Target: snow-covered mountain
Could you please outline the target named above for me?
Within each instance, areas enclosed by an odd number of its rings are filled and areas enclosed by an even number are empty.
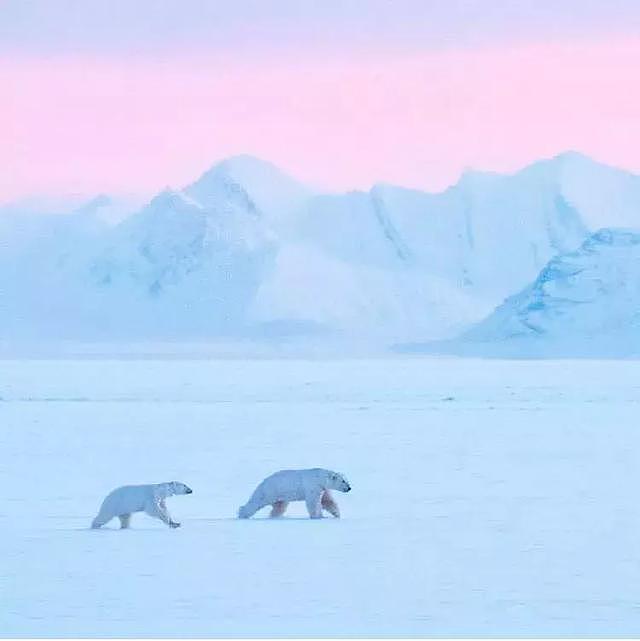
[[[125,333],[133,318],[140,334],[148,331],[175,336],[195,334],[201,336],[244,326],[247,308],[253,299],[273,256],[276,240],[263,216],[244,190],[232,188],[205,206],[182,192],[164,191],[140,212],[112,230],[106,237],[88,266],[90,281],[103,298],[113,325]],[[117,303],[127,300],[125,309]]]
[[[367,337],[382,343],[452,337],[487,316],[502,301],[531,282],[552,258],[575,251],[593,231],[605,225],[640,227],[640,178],[572,153],[536,163],[512,175],[466,172],[457,184],[441,193],[431,194],[388,185],[375,185],[370,191],[327,195],[300,184],[268,163],[244,155],[217,164],[192,183],[179,190],[166,190],[137,212],[118,223],[103,214],[112,202],[102,196],[62,217],[0,215],[0,332],[9,339],[14,335],[85,337],[189,339],[234,334],[269,336],[296,333]]]
[[[145,200],[138,196],[131,195],[115,197],[105,194],[89,197],[77,194],[64,197],[52,198],[38,197],[23,199],[0,205],[0,219],[5,227],[9,221],[16,225],[27,219],[36,220],[42,218],[48,219],[52,216],[66,216],[74,214],[90,214],[101,220],[110,224],[117,224],[140,209]]]
[[[463,335],[463,340],[473,343],[502,343],[510,341],[524,352],[531,352],[538,347],[565,345],[568,350],[587,354],[595,350],[602,351],[602,345],[622,353],[640,353],[640,231],[607,228],[600,230],[588,238],[579,249],[553,258],[532,283],[520,292],[510,297],[488,317]]]
[[[513,176],[466,174],[457,185],[440,194],[429,194],[396,187],[377,185],[370,192],[333,196],[319,196],[312,200],[307,210],[300,218],[300,235],[322,248],[325,252],[347,261],[389,269],[412,269],[438,276],[462,291],[472,291],[484,297],[500,299],[534,276],[552,255],[578,246],[589,232],[579,210],[564,197],[561,183],[524,172]]]
[[[293,241],[279,251],[276,267],[260,292],[267,300],[257,299],[264,313],[312,319],[318,323],[358,329],[363,327],[390,338],[436,338],[450,336],[489,313],[508,296],[530,282],[553,256],[575,249],[606,219],[628,224],[635,203],[640,203],[640,178],[593,162],[573,152],[533,165],[513,175],[467,172],[455,186],[437,195],[380,184],[367,192],[313,196],[295,218]],[[612,203],[608,209],[593,206],[608,201]],[[599,170],[604,176],[602,183],[597,180]]]
[[[230,158],[215,165],[193,183],[184,188],[183,193],[205,208],[218,208],[230,199],[236,201],[244,199],[248,208],[259,212],[271,222],[285,225],[290,217],[295,214],[309,197],[313,195],[313,190],[291,178],[270,163],[245,155]]]

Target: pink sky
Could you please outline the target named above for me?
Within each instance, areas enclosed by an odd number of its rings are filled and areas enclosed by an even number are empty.
[[[423,52],[373,52],[330,57],[307,50],[299,56],[282,53],[251,61],[214,53],[165,56],[108,57],[93,53],[4,56],[0,59],[0,202],[34,194],[153,192],[167,185],[180,186],[194,179],[214,162],[226,156],[245,152],[269,160],[302,180],[330,188],[362,188],[379,181],[437,190],[455,181],[464,167],[511,171],[531,161],[571,149],[640,173],[640,38],[612,38],[566,44],[507,44]]]

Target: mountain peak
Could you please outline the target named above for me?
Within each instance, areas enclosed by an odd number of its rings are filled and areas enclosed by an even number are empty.
[[[268,161],[246,154],[240,154],[223,159],[215,163],[196,180],[190,187],[203,183],[223,178],[228,178],[240,184],[252,183],[258,181],[279,181],[296,182],[276,166]]]
[[[539,160],[530,164],[521,171],[538,170],[542,168],[556,174],[584,172],[582,173],[589,173],[601,170],[623,174],[628,173],[624,170],[604,162],[601,162],[581,152],[573,150],[567,150],[549,158]]]
[[[105,194],[98,194],[82,205],[82,206],[74,211],[79,212],[86,210],[92,210],[112,204],[113,200],[111,197]]]
[[[272,163],[263,159],[247,154],[237,154],[223,159],[217,162],[211,167],[209,171],[222,171],[230,173],[256,171],[265,171],[280,172],[280,170]]]
[[[237,155],[216,163],[197,180],[184,189],[184,193],[206,207],[215,202],[219,202],[221,197],[231,197],[231,192],[243,191],[248,199],[253,202],[258,209],[270,218],[280,218],[294,212],[313,193],[310,189],[293,179],[271,163],[248,155]]]
[[[550,159],[553,162],[584,162],[595,163],[596,161],[582,152],[575,150],[566,150],[554,156]]]

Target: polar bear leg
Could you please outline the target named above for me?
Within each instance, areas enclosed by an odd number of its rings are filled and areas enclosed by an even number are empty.
[[[159,500],[148,503],[143,510],[150,516],[161,520],[170,527],[175,528],[179,527],[180,523],[173,521],[168,512],[164,500]]]
[[[121,525],[121,529],[128,529],[130,525],[130,522],[131,514],[122,514],[117,518],[119,518]]]
[[[270,518],[277,518],[283,516],[288,506],[288,502],[280,500],[273,503],[272,505],[272,509],[270,514]]]
[[[307,496],[305,500],[306,505],[310,518],[322,518],[321,500],[323,492],[323,490],[318,490],[320,491],[315,491]]]
[[[322,508],[327,511],[336,518],[340,518],[340,513],[339,508],[337,504],[333,498],[329,490],[325,490],[323,494],[322,493],[321,504]]]

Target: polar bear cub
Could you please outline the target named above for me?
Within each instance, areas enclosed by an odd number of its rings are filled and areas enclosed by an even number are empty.
[[[326,510],[336,518],[340,517],[339,509],[330,492],[331,488],[343,492],[348,492],[352,489],[343,475],[332,471],[320,468],[299,470],[283,470],[275,473],[268,477],[260,483],[246,504],[239,509],[238,514],[239,518],[249,518],[266,505],[271,505],[272,509],[270,514],[271,518],[282,516],[285,512],[290,501],[305,501],[310,518],[322,518],[322,509]]]
[[[92,528],[99,528],[115,517],[119,518],[122,530],[129,527],[131,514],[135,512],[144,512],[151,516],[159,519],[172,528],[178,528],[180,524],[172,519],[167,510],[165,503],[166,498],[176,495],[191,494],[192,490],[181,482],[175,481],[157,484],[118,487],[106,496],[102,504],[98,514],[92,522]]]

